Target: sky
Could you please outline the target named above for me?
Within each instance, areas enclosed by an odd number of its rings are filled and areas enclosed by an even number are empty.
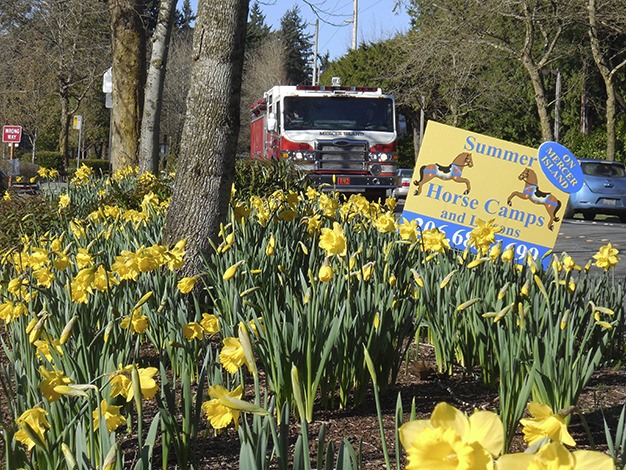
[[[298,5],[301,17],[309,24],[307,34],[315,35],[315,22],[318,17],[309,4],[317,7],[319,19],[318,54],[322,55],[329,51],[331,61],[340,58],[350,50],[352,44],[353,30],[352,22],[354,6],[354,0],[309,0],[308,4],[302,0],[259,0],[259,4],[265,16],[267,25],[277,31],[280,27],[280,19],[287,10],[291,9],[294,5]],[[410,21],[405,9],[400,7],[396,14],[392,10],[397,0],[358,0],[357,29],[358,44],[378,41],[392,37],[399,32],[404,32],[408,30]],[[191,0],[192,8],[196,8],[197,0]],[[251,6],[254,0],[250,0]]]

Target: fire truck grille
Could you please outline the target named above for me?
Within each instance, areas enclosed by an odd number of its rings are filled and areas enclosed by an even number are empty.
[[[337,140],[326,143],[319,141],[316,147],[318,151],[318,170],[324,170],[359,171],[365,171],[368,152],[368,147],[366,142],[343,140]]]

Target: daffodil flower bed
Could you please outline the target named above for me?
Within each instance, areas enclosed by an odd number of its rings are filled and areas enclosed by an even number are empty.
[[[231,212],[204,272],[182,279],[176,274],[185,257],[185,240],[169,247],[159,243],[168,201],[150,190],[156,178],[128,169],[101,180],[83,166],[58,200],[59,218],[67,217],[65,230],[24,234],[20,246],[0,254],[0,317],[7,331],[3,349],[11,364],[0,373],[5,394],[11,398],[12,423],[2,429],[7,468],[55,468],[63,462],[72,468],[124,468],[130,464],[119,446],[136,436],[135,468],[193,466],[193,445],[203,431],[238,432],[242,447],[240,458],[254,460],[261,469],[276,459],[285,466],[284,441],[290,410],[296,410],[301,423],[300,455],[305,469],[309,451],[306,427],[315,419],[316,408],[333,409],[359,405],[371,394],[372,378],[377,396],[392,387],[413,341],[426,341],[433,345],[439,374],[457,369],[500,391],[499,409],[476,414],[467,421],[449,407],[437,407],[429,424],[409,424],[399,412],[399,435],[408,454],[407,468],[425,468],[423,459],[438,457],[478,462],[474,468],[519,468],[504,463],[529,459],[504,454],[530,400],[556,411],[573,407],[595,369],[620,352],[619,336],[623,331],[623,290],[610,274],[618,259],[617,250],[608,244],[582,269],[567,254],[554,255],[547,270],[537,259],[514,265],[512,250],[502,250],[494,239],[500,227],[483,220],[469,238],[471,250],[453,252],[443,233],[395,219],[393,199],[382,205],[355,195],[347,199],[311,188],[303,194],[285,191],[242,199],[233,191]],[[572,444],[564,432],[549,436],[534,458],[574,463],[585,459],[563,448]],[[111,204],[112,194],[130,194],[141,184],[144,195],[134,210]],[[210,294],[211,306],[202,305],[192,295],[198,284]],[[161,462],[152,461],[156,444],[161,446]],[[157,412],[144,417],[145,401]],[[606,273],[591,277],[592,264]],[[258,368],[262,369],[267,382],[261,385]],[[253,386],[254,394],[244,394],[245,385]],[[154,351],[151,361],[142,352]]]

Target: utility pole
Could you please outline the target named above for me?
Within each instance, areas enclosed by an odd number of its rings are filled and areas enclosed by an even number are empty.
[[[352,50],[356,50],[358,41],[357,36],[358,14],[358,0],[354,0],[353,13],[353,24],[352,45]]]
[[[318,69],[318,48],[319,26],[319,19],[316,19],[315,28],[314,52],[313,61],[313,65],[312,84],[313,86],[317,85],[317,81],[318,79],[317,75]]]

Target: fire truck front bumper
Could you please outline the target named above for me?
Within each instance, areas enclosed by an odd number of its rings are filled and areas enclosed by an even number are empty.
[[[364,175],[344,174],[334,175],[326,174],[322,175],[318,174],[309,174],[308,177],[314,184],[324,190],[333,190],[341,192],[363,192],[375,190],[392,190],[396,188],[396,179],[392,176],[380,176]]]

